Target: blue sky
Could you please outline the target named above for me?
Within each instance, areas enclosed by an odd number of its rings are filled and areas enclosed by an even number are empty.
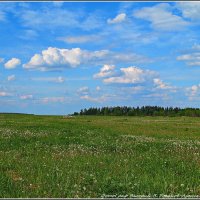
[[[88,107],[117,106],[139,106],[148,105],[190,107],[199,107],[200,91],[200,2],[63,2],[14,2],[0,2],[0,112],[18,112],[40,114],[67,114]]]

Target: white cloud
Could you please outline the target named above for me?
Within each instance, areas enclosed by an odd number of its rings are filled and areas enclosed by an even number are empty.
[[[131,93],[137,93],[144,90],[146,88],[143,86],[133,86],[135,87],[130,87],[129,90]]]
[[[177,57],[176,59],[179,61],[185,61],[187,65],[192,66],[200,66],[200,45],[198,44],[194,44],[191,48],[191,50],[190,48],[191,53],[189,53],[178,56]]]
[[[22,100],[26,100],[34,98],[33,97],[33,95],[29,94],[27,95],[21,95],[20,98]]]
[[[94,61],[95,60],[96,61],[100,60],[108,54],[108,51],[104,50],[91,52],[86,50],[81,50],[80,48],[64,49],[50,47],[46,50],[43,50],[41,54],[36,54],[31,58],[29,62],[23,65],[24,68],[29,69],[37,69],[42,71],[58,69],[69,68],[69,67],[74,68],[82,64]]]
[[[0,58],[0,63],[4,62],[4,58]]]
[[[100,91],[101,89],[100,85],[99,87],[98,85],[96,88],[96,91]]]
[[[84,95],[80,97],[81,99],[86,100],[92,102],[101,103],[107,101],[108,99],[107,95],[103,95],[99,97],[93,97],[88,95]]]
[[[88,87],[86,86],[79,88],[77,91],[78,94],[81,95],[88,95],[89,93],[90,92]]]
[[[177,8],[181,10],[183,17],[188,18],[195,20],[196,20],[200,19],[200,2],[191,2],[187,1],[189,2],[177,2],[176,7],[177,5]]]
[[[11,96],[11,94],[7,92],[3,91],[0,91],[0,97],[6,97]]]
[[[133,66],[129,66],[131,67],[124,68],[120,68],[121,75],[119,76],[113,76],[103,79],[104,83],[120,83],[125,84],[134,83],[132,84],[138,83],[142,83],[150,79],[156,75],[156,72],[149,70],[144,70],[140,68]]]
[[[61,83],[62,83],[66,80],[64,79],[66,78],[59,76],[56,81],[56,82]]]
[[[114,19],[108,19],[107,22],[109,24],[114,24],[123,22],[126,18],[126,14],[124,13],[120,13],[122,14],[118,14]]]
[[[110,76],[114,74],[114,72],[115,66],[113,65],[105,65],[99,70],[101,71],[93,76],[95,78],[102,78]]]
[[[41,101],[39,102],[46,103],[44,104],[49,103],[63,103],[67,101],[68,100],[64,97],[45,97],[39,100]]]
[[[192,47],[193,50],[198,50],[196,51],[200,50],[200,44],[194,44]]]
[[[143,98],[157,99],[161,100],[159,99],[165,100],[169,100],[170,98],[168,94],[164,93],[165,94],[161,93],[150,93],[152,94],[143,95]]]
[[[102,18],[103,20],[103,18],[100,12],[96,11],[95,11],[91,13],[86,13],[81,10],[80,9],[75,12],[69,9],[62,8],[62,5],[58,3],[54,3],[54,8],[45,6],[45,8],[35,9],[24,9],[17,13],[23,25],[23,26],[28,27],[32,29],[42,30],[47,29],[63,28],[68,28],[72,29],[74,28],[78,28],[86,30],[90,30],[98,28],[103,26],[104,24]]]
[[[31,78],[31,80],[36,81],[42,81],[53,82],[62,83],[67,79],[64,77],[61,76],[57,77],[39,77]]]
[[[60,1],[53,1],[53,5],[56,7],[62,7],[62,6],[64,2]]]
[[[175,88],[165,83],[161,80],[158,78],[154,78],[153,81],[156,87],[156,89],[174,89],[175,91]]]
[[[11,75],[7,77],[8,82],[9,81],[11,81],[15,80],[16,76],[15,78],[15,75]]]
[[[194,85],[190,87],[187,87],[186,90],[186,95],[188,96],[189,100],[193,100],[197,98],[200,94],[200,84],[196,85]]]
[[[80,96],[80,99],[96,103],[112,102],[113,103],[115,101],[124,100],[128,98],[125,98],[116,94],[112,94],[108,93],[110,94],[105,94],[98,96],[86,95]]]
[[[41,9],[33,10],[25,9],[23,10],[19,13],[18,14],[24,26],[29,27],[36,29],[43,29],[47,28],[49,29],[63,27],[78,27],[79,25],[79,20],[78,22],[79,15],[76,14],[67,10],[66,10],[59,8],[50,9],[46,8],[47,9]]]
[[[153,28],[160,30],[167,31],[173,31],[182,29],[190,24],[181,17],[172,13],[170,5],[166,3],[161,3],[151,7],[144,7],[134,12],[134,17],[146,20],[151,22]]]
[[[5,21],[6,19],[5,13],[2,11],[0,11],[0,21]]]
[[[112,65],[115,63],[124,63],[124,62],[128,63],[132,62],[136,63],[140,63],[151,62],[151,60],[141,55],[138,55],[134,53],[129,53],[123,52],[125,53],[112,52],[108,50],[104,50],[94,51],[83,50],[79,48],[66,49],[62,49],[54,47],[50,47],[47,49],[42,51],[41,54],[36,54],[31,58],[29,62],[22,66],[26,69],[33,69],[42,71],[55,70],[62,70],[65,68],[75,68],[81,65],[95,65],[95,66],[104,64],[105,63]]]
[[[97,41],[100,37],[101,36],[93,35],[87,35],[85,36],[75,36],[71,37],[73,36],[69,37],[59,37],[58,40],[63,41],[67,43],[74,43],[78,44],[81,43],[92,42]]]
[[[82,22],[81,24],[79,20],[79,24],[78,22],[80,28],[84,30],[89,31],[93,29],[95,29],[104,28],[105,26],[104,19],[102,15],[102,12],[100,11],[93,11],[95,12],[87,13],[87,14],[85,18]]]
[[[186,61],[186,64],[190,66],[200,66],[200,52],[194,52],[190,54],[185,54],[177,57],[177,60],[180,61]]]
[[[32,40],[36,38],[37,36],[38,38],[38,34],[35,30],[28,29],[26,30],[25,30],[22,32],[23,33],[18,36],[20,39],[28,40]]]
[[[11,59],[4,64],[4,67],[7,69],[13,69],[17,67],[17,66],[21,64],[21,63],[20,59],[16,58],[13,58]]]
[[[147,63],[152,62],[152,60],[144,56],[135,54],[135,53],[126,52],[122,53],[118,53],[110,52],[110,53],[107,57],[107,64],[110,61],[111,64],[117,63],[115,64],[122,63],[124,64],[124,62],[129,63]]]

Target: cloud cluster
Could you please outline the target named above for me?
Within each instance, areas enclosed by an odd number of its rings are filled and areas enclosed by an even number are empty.
[[[116,72],[114,71],[115,67],[115,66],[104,65],[100,70],[101,71],[93,76],[96,78],[103,78],[103,82],[106,83],[114,83],[127,84],[131,84],[142,83],[151,79],[157,75],[157,73],[153,71],[149,70],[145,70],[135,66],[131,66],[126,68],[120,68],[120,70]],[[116,74],[121,74],[119,75],[114,75]]]
[[[74,68],[80,65],[80,64],[84,64],[92,61],[95,60],[97,61],[100,60],[108,54],[108,51],[104,50],[91,52],[86,50],[82,50],[79,48],[65,49],[61,49],[53,47],[49,47],[47,50],[43,50],[41,54],[36,54],[31,58],[29,62],[22,66],[26,69],[37,69],[42,71],[59,69],[68,68]]]
[[[31,58],[29,62],[22,66],[26,69],[35,69],[43,71],[54,70],[60,70],[66,68],[75,68],[81,65],[99,65],[103,63],[111,63],[109,64],[128,62],[126,63],[133,62],[137,63],[150,61],[149,59],[141,55],[139,55],[132,53],[127,54],[125,53],[117,53],[106,50],[102,50],[94,51],[83,50],[79,48],[66,49],[62,49],[54,47],[50,47],[47,49],[42,51],[41,54],[36,54]]]
[[[108,84],[112,84],[112,86],[117,83],[118,89],[115,93],[119,96],[124,96],[125,93],[127,98],[132,98],[132,95],[139,95],[145,98],[151,98],[158,99],[159,97],[163,100],[165,100],[169,99],[169,95],[173,92],[173,93],[177,92],[177,88],[168,84],[167,84],[162,80],[159,78],[159,74],[155,71],[140,68],[140,67],[133,66],[116,69],[118,68],[115,66],[104,65],[100,70],[100,72],[94,75],[94,78],[101,78],[104,83]],[[84,98],[89,100],[92,97],[87,95]]]

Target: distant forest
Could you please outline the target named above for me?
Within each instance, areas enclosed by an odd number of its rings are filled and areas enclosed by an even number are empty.
[[[168,116],[172,117],[179,116],[183,116],[200,117],[200,109],[198,108],[188,108],[168,107],[151,106],[133,107],[129,107],[125,106],[119,107],[121,106],[117,106],[115,107],[108,107],[96,108],[92,107],[87,109],[83,109],[79,112],[74,112],[73,116],[74,115],[95,115],[114,116]]]

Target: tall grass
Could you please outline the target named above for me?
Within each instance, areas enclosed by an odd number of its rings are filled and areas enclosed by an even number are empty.
[[[7,114],[1,114],[0,120],[0,197],[78,197],[130,197],[140,195],[155,197],[166,195],[173,196],[200,196],[200,122],[198,118],[177,117],[173,118],[163,117],[108,117],[86,116],[71,118],[64,118],[60,116],[43,116]]]

